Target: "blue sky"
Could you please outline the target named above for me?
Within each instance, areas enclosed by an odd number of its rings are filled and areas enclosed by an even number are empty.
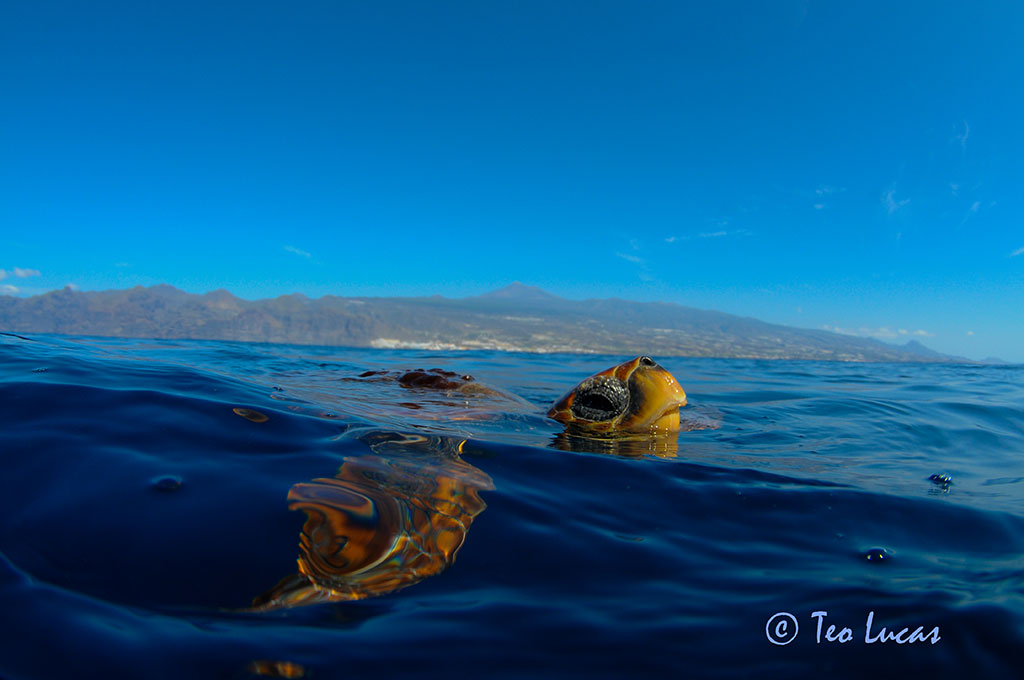
[[[1021,198],[1024,106],[1024,4],[985,2],[434,2],[63,3],[39,1],[5,6],[0,28],[0,293],[29,295],[71,284],[89,290],[168,283],[196,293],[224,287],[248,299],[280,295],[474,295],[519,280],[570,298],[605,297],[671,301],[810,328],[830,328],[897,341],[917,339],[941,351],[1024,361],[1024,209]]]

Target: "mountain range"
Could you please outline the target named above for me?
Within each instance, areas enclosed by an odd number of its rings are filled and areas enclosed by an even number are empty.
[[[754,319],[667,303],[608,299],[568,300],[531,286],[515,283],[484,295],[457,299],[433,297],[386,298],[325,296],[315,300],[299,294],[249,301],[222,289],[201,295],[188,293],[168,285],[84,293],[68,288],[26,298],[0,296],[0,331],[148,338],[179,338],[358,347],[445,349],[486,349],[533,352],[559,352],[741,358],[914,362],[967,361],[934,352],[914,340],[900,347],[871,339],[772,324]]]

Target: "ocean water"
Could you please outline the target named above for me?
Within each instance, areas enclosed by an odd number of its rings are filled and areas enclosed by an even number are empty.
[[[543,414],[548,405],[583,378],[629,357],[409,351],[9,335],[0,338],[0,678],[82,677],[221,678],[688,677],[1020,677],[1024,638],[1024,371],[1020,367],[833,363],[657,358],[687,390],[686,430],[668,441],[603,443],[568,436]],[[368,498],[373,512],[362,518],[369,535],[401,520],[421,553],[417,578],[377,597],[293,607],[253,607],[297,571],[301,540],[330,543],[332,511],[357,509]],[[472,376],[497,391],[456,398],[396,383],[392,371],[434,367]]]

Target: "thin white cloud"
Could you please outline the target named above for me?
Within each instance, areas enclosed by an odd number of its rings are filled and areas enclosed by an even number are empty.
[[[647,263],[643,258],[636,255],[629,254],[618,252],[614,253],[619,257],[634,264],[640,265],[644,265]]]
[[[13,276],[19,278],[26,278],[36,276],[40,276],[40,270],[15,267],[11,270],[7,271],[0,269],[0,281],[10,276]]]
[[[0,286],[0,293],[7,295],[14,295],[20,292],[20,289],[12,285],[5,284],[5,285]]]
[[[1022,255],[1024,255],[1024,247],[1021,247],[1011,253],[1009,257],[1016,257]]]
[[[665,242],[672,243],[683,241],[689,241],[695,239],[717,239],[729,237],[743,237],[752,235],[752,231],[745,229],[732,229],[734,230],[719,229],[719,230],[679,236],[675,235],[665,238]],[[719,226],[725,226],[728,222],[725,220],[714,223]]]
[[[815,194],[818,196],[826,196],[844,192],[846,191],[846,187],[837,187],[829,185],[822,185],[815,190]]]
[[[880,327],[878,328],[862,327],[855,329],[851,329],[834,326],[826,325],[822,329],[836,333],[860,337],[867,337],[885,340],[894,340],[903,339],[911,337],[934,337],[935,334],[922,329],[912,330],[901,328]]]
[[[647,282],[653,281],[653,277],[651,273],[646,259],[638,255],[620,252],[616,252],[615,255],[620,258],[637,266],[638,268],[638,276],[642,281]],[[639,246],[632,240],[630,245],[635,248]]]
[[[736,230],[723,230],[712,232],[698,234],[698,237],[703,239],[710,238],[737,237],[748,236],[753,233],[746,229],[738,229]]]
[[[960,226],[962,226],[968,222],[975,214],[977,214],[981,206],[980,201],[975,201],[968,209],[960,223]]]
[[[828,208],[831,203],[832,198],[848,190],[844,187],[839,187],[831,185],[820,185],[813,191],[813,209],[819,211]],[[800,195],[805,195],[802,191]]]
[[[290,245],[286,245],[283,247],[285,251],[295,254],[308,259],[312,258],[311,253],[300,249]]]
[[[958,142],[962,149],[966,150],[966,145],[969,137],[970,131],[970,127],[965,119],[963,122],[964,129],[962,133],[958,133],[954,136],[954,140]]]
[[[666,238],[665,241],[667,243],[673,243],[680,242],[689,241],[696,237],[692,235],[687,234],[683,235],[674,235]]]
[[[974,336],[974,334],[975,334],[973,330],[970,330],[966,332],[967,336]]]
[[[890,216],[894,214],[903,207],[910,203],[910,199],[895,200],[895,188],[891,188],[882,195],[882,202]]]

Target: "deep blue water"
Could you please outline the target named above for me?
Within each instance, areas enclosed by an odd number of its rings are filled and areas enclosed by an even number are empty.
[[[635,442],[613,449],[564,437],[558,424],[543,417],[547,406],[581,379],[628,357],[362,350],[223,343],[0,336],[0,677],[175,677],[246,678],[254,661],[290,662],[311,678],[398,677],[864,677],[1020,677],[1024,632],[1024,371],[1016,367],[789,362],[660,358],[690,396],[684,420],[700,427],[657,447]],[[486,507],[474,518],[452,567],[396,592],[364,600],[261,612],[247,610],[255,598],[295,571],[305,514],[287,507],[291,487],[337,474],[341,464],[404,458],[415,472],[437,451],[456,451],[463,440],[462,458]],[[353,380],[365,371],[448,368],[521,398],[468,400],[468,405],[385,381]],[[865,642],[865,624],[873,611],[873,632],[939,628],[937,643]],[[800,632],[785,646],[770,643],[765,624],[779,611],[793,614]],[[826,642],[827,626],[850,627],[850,642]],[[235,414],[238,407],[268,416],[258,423]],[[827,611],[820,644],[816,639],[816,611]]]

